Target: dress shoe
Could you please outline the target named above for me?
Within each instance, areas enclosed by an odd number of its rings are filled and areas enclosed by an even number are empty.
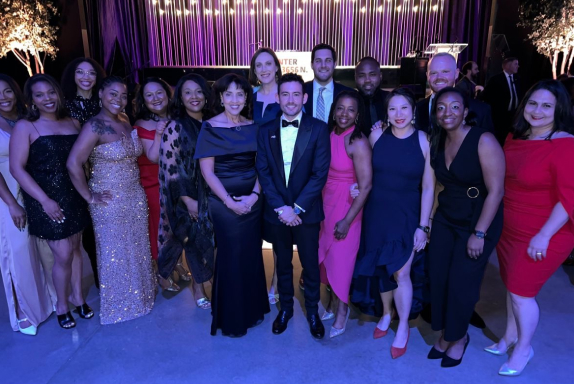
[[[330,332],[330,338],[333,338],[337,336],[341,335],[345,332],[346,328],[346,327],[350,313],[350,308],[348,308],[347,311],[344,327],[340,329],[333,326],[331,327]]]
[[[531,347],[528,359],[527,361],[521,369],[517,370],[512,369],[508,367],[507,363],[504,363],[500,369],[498,373],[503,376],[519,376],[522,372],[531,359],[533,358],[534,354],[532,347]]]
[[[486,325],[484,321],[479,314],[475,311],[473,311],[470,321],[470,325],[471,325],[477,328],[482,329],[486,328]]]
[[[272,325],[272,332],[275,334],[280,334],[284,332],[287,328],[288,321],[292,318],[293,315],[288,313],[287,311],[281,310],[278,314]]]
[[[377,325],[374,330],[373,337],[374,339],[378,339],[383,337],[387,335],[388,331],[388,326],[386,330],[379,329],[378,324]],[[394,319],[396,315],[396,312],[393,308],[393,310],[391,313],[391,318],[389,324],[389,326],[390,328],[390,324]]]
[[[460,359],[454,359],[450,357],[445,353],[445,354],[441,362],[441,367],[446,368],[454,367],[459,365],[462,361],[465,352],[468,346],[470,340],[470,336],[467,332],[467,340],[464,347],[463,353]]]
[[[404,347],[400,348],[396,348],[398,347],[391,346],[391,355],[393,359],[396,359],[402,356],[406,353],[407,349],[408,342],[410,337],[410,327],[408,330],[407,339],[405,343]]]
[[[433,346],[429,352],[427,356],[428,359],[434,360],[443,359],[446,353],[446,351],[440,351]]]
[[[310,328],[310,332],[313,337],[317,339],[321,339],[324,337],[325,331],[324,327],[322,323],[318,314],[314,314],[310,316],[309,316],[308,320]]]
[[[325,310],[325,311],[321,317],[321,320],[324,321],[330,320],[335,318],[335,314],[332,312],[327,311],[329,310]]]
[[[509,349],[513,347],[517,342],[518,341],[517,339],[512,342],[505,347],[507,348],[499,349],[498,347],[498,343],[492,345],[484,348],[485,351],[498,356],[505,355]]]
[[[28,321],[29,322],[28,318],[23,318],[25,319],[21,319],[17,320],[18,324],[18,329],[22,334],[34,336],[37,334],[37,327],[33,325],[30,323],[31,325],[25,328],[20,327],[20,323],[26,322]]]

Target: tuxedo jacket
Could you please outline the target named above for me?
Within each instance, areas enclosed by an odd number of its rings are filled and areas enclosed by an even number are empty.
[[[488,132],[494,133],[494,127],[492,117],[491,109],[489,105],[480,101],[469,99],[469,113],[474,112],[474,125]],[[417,102],[415,116],[415,127],[429,134],[431,130],[431,124],[429,112],[429,106],[430,96]]]
[[[501,114],[508,113],[508,108],[511,98],[510,90],[507,79],[504,72],[502,72],[490,78],[485,87],[485,88],[480,97],[483,100],[491,106],[493,113],[497,116]],[[520,79],[517,75],[513,75],[516,91],[518,98],[518,105],[524,96],[520,85]]]
[[[387,112],[385,106],[385,100],[389,93],[379,88],[372,97],[368,97],[358,92],[363,100],[364,104],[365,110],[363,133],[366,137],[369,137],[371,130],[372,125],[378,121],[382,121],[386,123],[387,119]],[[375,107],[377,117],[377,121],[371,121],[370,108],[371,102]]]
[[[304,105],[304,112],[310,116],[313,116],[313,99],[314,101],[313,94],[313,81],[309,81],[304,84],[304,91],[308,96],[307,102]],[[352,91],[353,89],[345,86],[342,84],[334,81],[334,85],[333,100],[334,101],[337,95],[343,91],[347,90],[348,91]],[[325,113],[329,114],[331,110],[326,110]]]
[[[299,216],[304,224],[320,223],[324,218],[322,198],[322,190],[326,182],[331,159],[329,134],[327,125],[323,122],[303,113],[296,139],[290,171],[289,182],[287,187],[281,144],[281,116],[261,126],[258,133],[258,149],[256,161],[256,167],[263,193],[265,197],[264,216],[265,220],[273,224],[283,225],[274,209],[287,205],[293,207],[295,203],[304,210]]]

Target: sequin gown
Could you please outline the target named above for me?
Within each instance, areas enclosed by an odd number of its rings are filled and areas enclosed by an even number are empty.
[[[15,306],[15,301],[17,297],[19,308],[33,325],[37,326],[50,316],[54,304],[51,299],[38,252],[34,246],[33,239],[28,237],[28,226],[22,232],[14,225],[7,205],[0,198],[0,267],[4,289],[7,301],[10,324],[14,331],[18,331],[18,318]],[[13,196],[17,199],[19,187],[16,181],[9,172],[9,146],[10,134],[0,129],[0,172]]]
[[[135,130],[131,136],[95,147],[90,157],[92,169],[89,185],[93,192],[111,191],[113,198],[107,205],[99,204],[90,204],[90,210],[94,225],[98,258],[98,270],[100,278],[100,320],[102,324],[111,324],[129,320],[148,314],[153,309],[155,294],[155,278],[152,269],[148,230],[148,210],[145,192],[141,186],[137,158],[143,152],[143,148]]]

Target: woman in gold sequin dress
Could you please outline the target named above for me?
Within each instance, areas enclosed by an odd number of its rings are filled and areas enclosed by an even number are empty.
[[[101,111],[83,126],[80,135],[69,156],[67,165],[72,181],[78,191],[90,205],[90,210],[94,225],[100,282],[100,295],[101,301],[100,318],[101,324],[111,324],[129,320],[148,314],[153,307],[155,296],[155,279],[152,267],[148,228],[148,207],[145,193],[141,185],[137,159],[143,152],[142,143],[122,112],[127,104],[127,87],[122,79],[112,76],[104,80],[99,91],[102,107]],[[84,176],[82,166],[89,159],[92,166],[89,187]]]

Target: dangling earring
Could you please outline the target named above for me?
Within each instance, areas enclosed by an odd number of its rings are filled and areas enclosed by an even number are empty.
[[[37,110],[37,106],[34,104],[32,104],[31,107],[32,110],[35,111]]]
[[[102,105],[102,102],[100,98],[99,102],[99,106],[101,109]]]
[[[358,120],[358,116],[359,118],[358,114],[355,120],[355,125],[357,125],[359,121]]]
[[[387,125],[386,123],[387,127],[389,127],[391,126],[391,124],[390,120],[387,120]]]
[[[221,101],[221,106],[224,107],[224,103],[222,102]]]
[[[414,116],[411,122],[411,125],[414,126],[415,124],[415,119]]]
[[[463,119],[462,124],[462,125],[466,125],[467,123],[465,119]]]

